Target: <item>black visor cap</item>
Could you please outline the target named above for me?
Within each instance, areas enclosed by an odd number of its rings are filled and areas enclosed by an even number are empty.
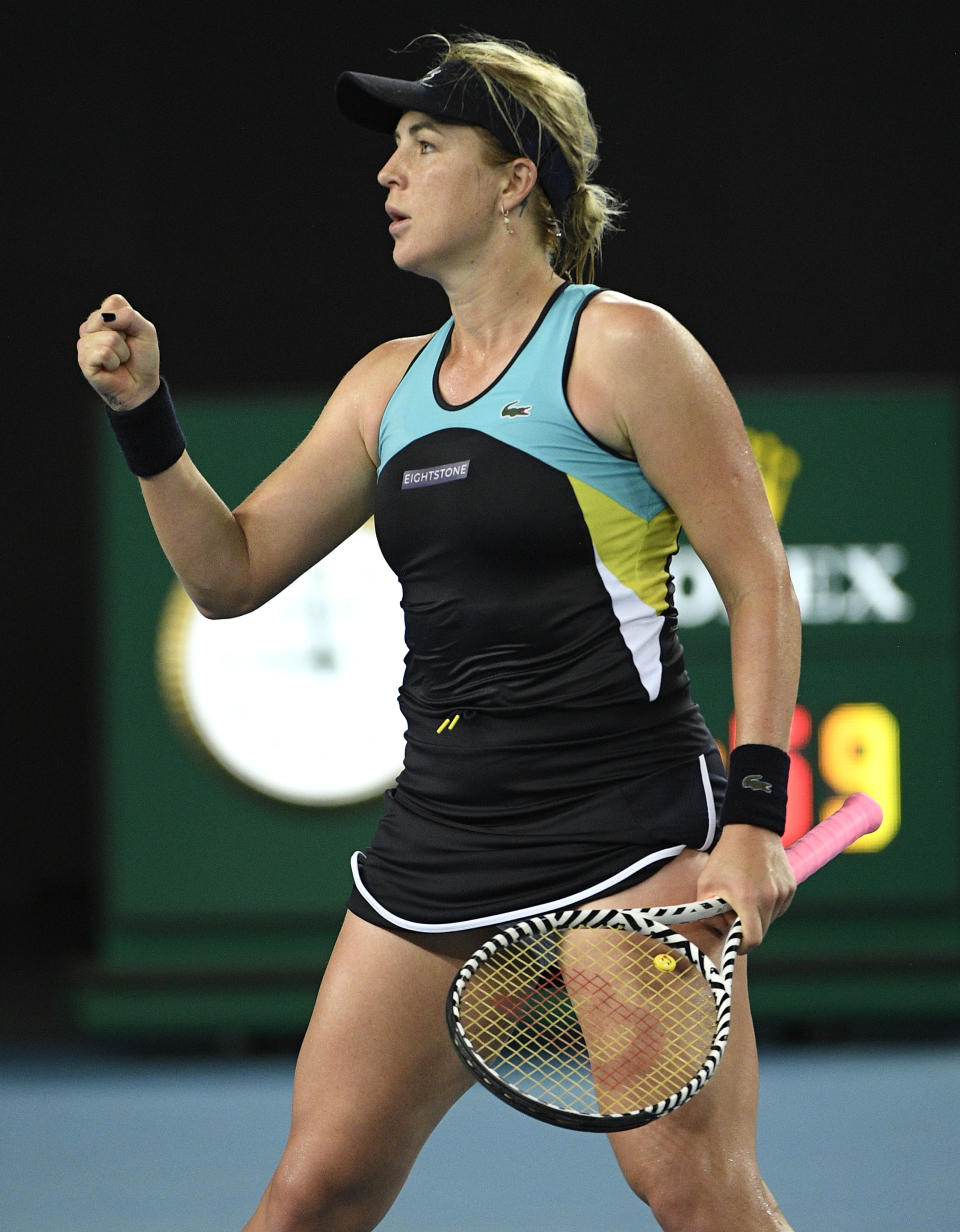
[[[483,79],[464,61],[454,59],[445,62],[420,81],[408,81],[352,72],[341,73],[336,85],[336,98],[339,109],[349,119],[368,129],[381,132],[394,132],[401,116],[408,111],[416,111],[441,119],[478,126],[492,133],[507,150],[531,158],[538,167],[538,179],[558,218],[573,189],[573,178],[555,140],[520,103],[505,91],[500,91],[501,103],[511,121],[506,119]]]

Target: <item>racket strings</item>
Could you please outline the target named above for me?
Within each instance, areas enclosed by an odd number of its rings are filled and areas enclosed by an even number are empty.
[[[669,1099],[699,1071],[713,1043],[716,1026],[716,1004],[706,981],[685,955],[641,933],[602,928],[569,930],[534,939],[531,944],[514,944],[499,951],[479,966],[460,992],[460,1024],[475,1052],[498,1078],[532,1098],[555,1107],[586,1114],[619,1115]]]

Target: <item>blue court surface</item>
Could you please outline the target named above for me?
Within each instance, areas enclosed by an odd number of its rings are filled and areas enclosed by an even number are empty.
[[[5,1048],[0,1055],[0,1227],[5,1232],[236,1232],[252,1211],[285,1140],[294,1059],[292,1055],[228,1059],[126,1056],[60,1047],[46,1051]],[[960,1226],[960,1045],[940,1043],[893,1046],[767,1047],[762,1050],[760,1157],[766,1178],[798,1232],[947,1232]],[[458,1105],[429,1142],[397,1204],[380,1226],[383,1232],[645,1232],[656,1228],[649,1212],[627,1192],[603,1137],[542,1126],[475,1088]]]

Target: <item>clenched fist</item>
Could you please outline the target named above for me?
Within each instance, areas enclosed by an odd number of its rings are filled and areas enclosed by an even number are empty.
[[[77,348],[79,365],[86,379],[104,401],[114,410],[131,410],[149,399],[159,388],[159,348],[155,326],[132,308],[123,295],[113,294],[106,298],[99,309],[91,313],[80,327]]]

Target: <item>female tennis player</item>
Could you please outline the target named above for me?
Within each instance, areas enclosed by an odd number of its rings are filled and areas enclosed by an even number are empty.
[[[442,44],[438,64],[419,82],[344,73],[336,89],[345,116],[394,139],[379,175],[396,266],[439,283],[449,299],[450,319],[432,334],[384,342],[345,375],[303,443],[233,511],[224,505],[190,459],[160,367],[156,329],[120,295],[110,295],[80,328],[79,364],[102,398],[168,558],[196,607],[209,618],[236,617],[263,604],[375,514],[381,550],[402,581],[408,655],[399,699],[408,729],[404,768],[367,850],[354,857],[354,891],[298,1058],[289,1143],[247,1230],[359,1232],[382,1221],[430,1132],[473,1081],[448,1039],[443,1008],[450,980],[479,942],[503,921],[575,904],[654,905],[723,896],[744,921],[744,952],[756,946],[795,890],[782,845],[788,759],[785,750],[798,679],[799,617],[781,544],[734,400],[704,349],[663,309],[591,283],[602,239],[621,206],[594,181],[598,138],[580,84],[566,72],[522,46],[479,37]],[[731,1044],[717,1076],[697,1098],[660,1122],[610,1136],[622,1172],[665,1230],[788,1229],[755,1163],[756,1055],[741,969]],[[715,580],[728,612],[738,739],[726,776],[685,674],[668,570],[681,524]],[[715,925],[690,927],[703,949],[718,951]],[[558,1216],[544,1196],[544,1226]]]

